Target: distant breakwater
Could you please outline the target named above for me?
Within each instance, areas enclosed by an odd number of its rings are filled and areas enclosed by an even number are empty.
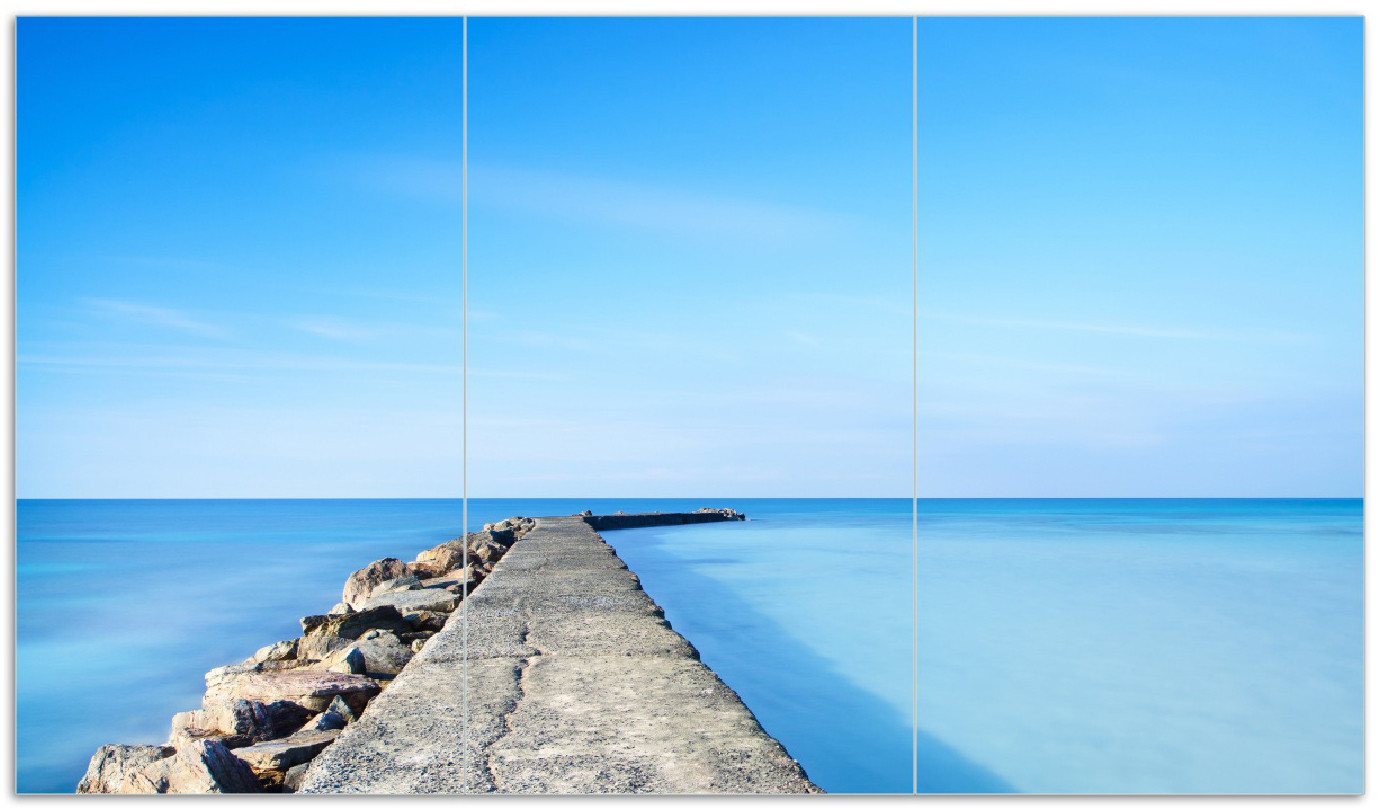
[[[374,698],[396,691],[404,676],[449,642],[463,622],[449,622],[463,601],[476,599],[507,553],[543,523],[549,527],[575,523],[617,560],[591,529],[673,525],[744,519],[733,510],[702,509],[692,513],[594,515],[588,512],[566,519],[513,517],[422,552],[410,564],[391,558],[375,561],[347,577],[340,602],[327,613],[302,618],[303,636],[268,645],[240,663],[210,670],[202,708],[174,715],[167,743],[153,746],[101,745],[76,790],[85,793],[207,793],[299,791],[308,775],[310,763],[342,738],[365,738],[364,727],[352,733],[352,726],[375,716]],[[314,792],[353,792],[370,781],[359,773],[356,785],[317,778]],[[751,718],[732,692],[724,687],[730,697],[725,705]],[[518,602],[490,587],[510,614]],[[562,552],[589,539],[574,535],[558,546]],[[583,789],[577,773],[570,792],[599,791],[597,782]],[[664,626],[660,611],[628,577]],[[373,763],[376,770],[388,771],[386,756]],[[598,572],[590,572],[590,588],[598,590]],[[751,719],[757,734],[780,749]],[[454,658],[449,662],[451,671],[466,671]],[[798,785],[809,785],[801,773]],[[476,630],[482,641],[486,628]],[[502,789],[491,784],[478,789]]]

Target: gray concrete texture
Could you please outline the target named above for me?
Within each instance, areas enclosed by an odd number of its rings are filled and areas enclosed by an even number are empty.
[[[491,574],[363,715],[308,767],[300,792],[393,794],[454,793],[584,794],[591,793],[818,793],[783,747],[765,732],[738,696],[701,662],[693,646],[672,629],[636,577],[584,519],[540,517],[535,528],[506,554]]]

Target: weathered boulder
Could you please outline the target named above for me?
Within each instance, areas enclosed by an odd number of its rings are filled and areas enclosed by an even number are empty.
[[[285,780],[288,770],[295,766],[307,763],[322,750],[333,742],[340,730],[321,730],[307,729],[296,733],[284,739],[265,742],[236,750],[233,754],[247,764],[261,785],[267,788],[282,784]]]
[[[311,713],[300,703],[290,700],[278,700],[270,702],[233,697],[228,697],[222,700],[205,702],[202,714],[207,725],[202,728],[217,729],[221,734],[248,737],[252,742],[287,736],[302,727]]]
[[[477,564],[486,570],[491,570],[493,565],[505,554],[511,543],[506,544],[498,539],[498,532],[480,536],[472,543],[469,557],[472,562],[477,561]]]
[[[461,538],[437,545],[418,554],[412,566],[413,570],[425,578],[440,576],[456,568],[463,566],[465,562],[465,543]]]
[[[169,746],[102,746],[95,755],[77,789],[77,793],[246,793],[259,791],[259,784],[251,769],[225,746],[216,740],[190,740],[175,749]]]
[[[290,659],[234,664],[214,668],[207,673],[208,678],[237,674],[254,673],[271,673],[300,668],[314,663],[314,659]]]
[[[410,644],[401,640],[397,634],[379,632],[381,633],[367,633],[345,650],[331,653],[332,657],[339,657],[342,662],[349,660],[352,669],[348,670],[354,674],[362,674],[372,678],[391,678],[397,675],[410,660],[413,654]],[[353,659],[357,655],[357,664]]]
[[[453,611],[459,603],[459,596],[444,589],[418,589],[382,593],[371,596],[364,604],[365,610],[386,607],[391,607],[401,613],[417,611],[448,612]]]
[[[218,727],[219,720],[217,714],[203,710],[178,712],[173,716],[167,745],[176,748],[194,740],[213,739],[231,749],[252,744],[256,741],[252,736],[224,730]]]
[[[147,767],[152,782],[164,788],[156,792],[182,794],[227,793],[250,793],[259,791],[252,773],[229,748],[214,740],[198,740],[177,748],[175,755]]]
[[[170,746],[122,745],[104,745],[99,747],[91,759],[84,775],[77,785],[76,792],[80,794],[99,793],[116,793],[133,792],[125,788],[133,774],[144,767],[172,755],[176,750]]]
[[[213,677],[214,670],[207,676],[207,692],[203,700],[203,707],[210,713],[238,699],[268,704],[280,701],[286,701],[297,704],[312,714],[325,710],[336,696],[340,697],[356,711],[362,710],[369,700],[379,692],[379,686],[368,678],[314,669],[299,668],[275,673],[235,673]]]
[[[324,659],[329,652],[349,646],[351,642],[373,628],[394,632],[408,632],[414,629],[404,618],[397,608],[390,604],[386,604],[346,614],[309,616],[301,618],[305,635],[298,645],[298,656],[302,659]]]
[[[511,520],[492,525],[484,531],[470,533],[464,538],[457,538],[421,552],[411,565],[414,572],[423,578],[438,577],[465,565],[468,560],[486,568],[491,568],[493,563],[517,540],[520,531],[527,531],[519,524],[513,524]],[[506,524],[505,528],[498,527]]]
[[[362,675],[366,674],[366,667],[364,655],[359,649],[352,645],[352,646],[332,651],[320,662],[319,667],[328,671],[347,674]]]
[[[376,590],[382,583],[413,574],[412,567],[408,564],[394,558],[387,558],[373,562],[349,575],[342,590],[342,602],[358,609],[360,603]]]
[[[297,651],[298,639],[290,639],[277,642],[259,649],[256,653],[246,660],[245,664],[254,664],[268,662],[289,660],[297,658]]]

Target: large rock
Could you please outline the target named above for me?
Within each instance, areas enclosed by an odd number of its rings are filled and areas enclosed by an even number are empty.
[[[216,669],[207,675],[207,693],[203,700],[204,709],[211,713],[236,700],[255,701],[266,704],[285,701],[297,704],[312,714],[325,710],[336,696],[340,696],[356,712],[361,711],[370,699],[380,691],[379,686],[368,678],[314,669],[299,668],[275,673],[238,673],[215,676]]]
[[[285,739],[265,742],[237,750],[233,753],[248,765],[261,785],[265,787],[272,787],[283,783],[288,771],[295,766],[307,763],[322,750],[332,743],[339,734],[339,730],[302,730]]]
[[[412,567],[408,564],[394,558],[387,558],[373,562],[349,575],[342,590],[342,602],[356,608],[383,583],[413,574]]]
[[[471,533],[462,539],[458,538],[421,552],[412,565],[413,571],[423,578],[442,576],[449,572],[463,567],[468,562],[487,571],[527,529],[512,523],[510,519],[483,531]]]
[[[314,663],[314,659],[289,659],[287,660],[274,660],[255,663],[245,663],[235,664],[218,667],[208,671],[208,677],[217,677],[234,674],[257,673],[271,673],[304,667]]]
[[[429,577],[434,577],[443,575],[452,570],[463,566],[465,562],[465,542],[461,539],[456,539],[436,546],[418,554],[412,566],[414,571],[422,572],[418,576]]]
[[[215,740],[191,740],[175,749],[168,746],[102,746],[95,755],[77,789],[78,793],[247,793],[260,791],[259,783],[252,770],[226,747]]]
[[[459,603],[460,599],[455,593],[442,589],[417,589],[412,590],[388,592],[374,595],[365,602],[365,609],[391,607],[401,613],[408,613],[418,611],[445,612],[453,611]]]
[[[301,728],[312,713],[300,703],[289,700],[280,700],[269,702],[231,697],[226,699],[205,703],[202,713],[207,725],[202,727],[218,730],[221,734],[248,737],[252,742],[283,737]]]
[[[391,678],[399,674],[414,654],[409,642],[405,642],[393,633],[372,631],[362,636],[349,647],[332,653],[321,663],[329,669],[366,675],[371,678]],[[333,666],[338,662],[349,667],[344,669]]]
[[[80,794],[100,793],[104,794],[134,792],[127,788],[135,772],[149,765],[172,755],[176,750],[170,746],[120,745],[104,745],[99,747],[91,759],[84,775],[77,785],[76,792]]]
[[[273,661],[283,661],[297,658],[297,651],[298,639],[292,639],[277,642],[261,648],[244,663],[255,664]]]
[[[324,659],[330,652],[347,647],[356,639],[370,630],[377,629],[392,632],[409,632],[415,629],[403,617],[401,612],[390,603],[345,614],[311,616],[303,617],[302,624],[305,634],[297,646],[299,659]]]
[[[493,566],[506,552],[511,544],[511,532],[501,534],[497,532],[482,534],[471,543],[470,558],[486,570],[491,570]],[[508,542],[498,539],[504,535],[508,536]]]
[[[366,675],[366,666],[363,654],[359,649],[352,645],[352,646],[330,652],[320,663],[318,667],[329,671],[347,674]]]
[[[192,741],[204,739],[213,739],[232,749],[252,744],[257,740],[253,736],[223,730],[217,726],[223,722],[216,712],[208,712],[204,710],[197,710],[177,713],[173,715],[169,737],[166,745],[176,748]],[[233,726],[233,722],[225,724]]]

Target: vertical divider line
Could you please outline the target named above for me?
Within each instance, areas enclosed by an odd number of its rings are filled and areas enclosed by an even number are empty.
[[[913,588],[912,613],[912,793],[918,795],[918,721],[919,717],[918,690],[919,653],[918,612],[919,597],[918,588],[918,322],[918,16],[912,16],[912,156],[912,303],[913,313],[912,336],[912,540]]]
[[[462,23],[462,447],[462,530],[461,534],[463,571],[461,612],[462,632],[462,763],[461,792],[465,790],[471,772],[469,760],[471,747],[469,741],[468,618],[469,591],[468,534],[468,367],[468,342],[467,319],[468,295],[468,16],[462,16]]]

